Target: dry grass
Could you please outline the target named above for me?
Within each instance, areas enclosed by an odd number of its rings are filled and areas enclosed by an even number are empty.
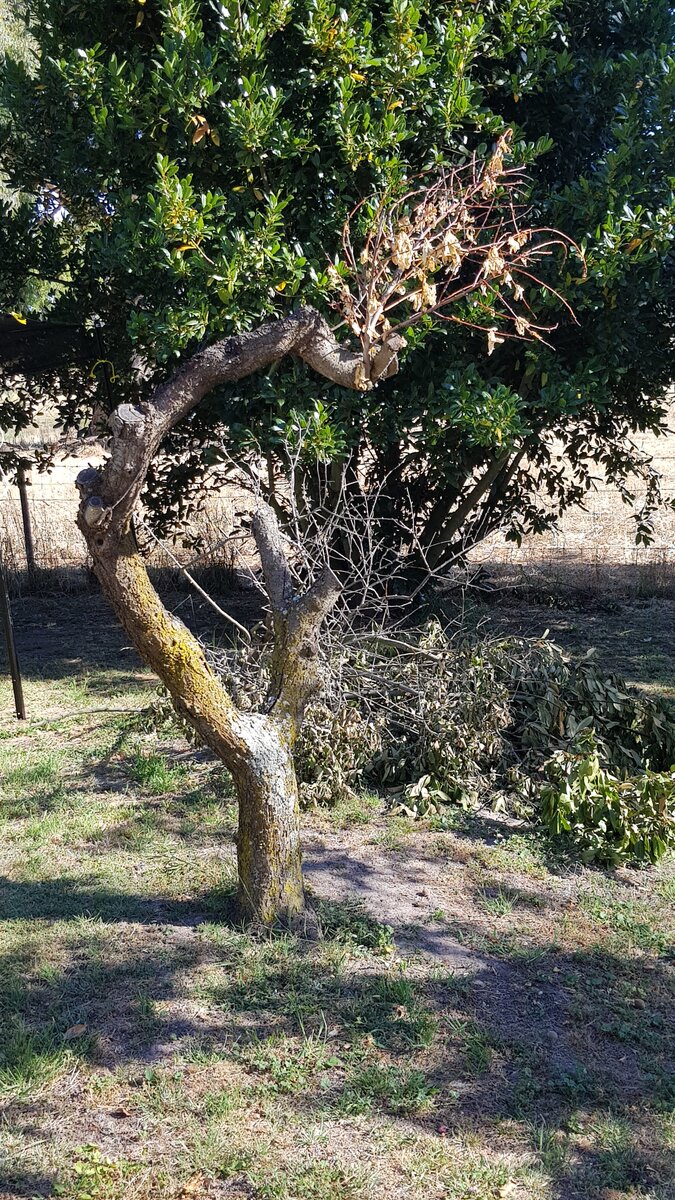
[[[147,704],[154,686],[95,597],[81,597],[75,614],[55,598],[35,598],[18,618],[31,722],[21,728],[11,717],[9,684],[0,682],[0,903],[0,1198],[54,1197],[77,1200],[413,1200],[422,1195],[432,1200],[668,1200],[672,1195],[673,1030],[668,945],[675,893],[672,861],[653,871],[602,873],[563,861],[534,832],[502,819],[458,820],[450,830],[393,820],[369,804],[357,826],[342,813],[319,812],[305,827],[308,866],[326,930],[324,942],[304,944],[286,936],[255,938],[227,918],[233,872],[235,808],[219,765],[170,734],[156,735],[114,708],[133,713]]]

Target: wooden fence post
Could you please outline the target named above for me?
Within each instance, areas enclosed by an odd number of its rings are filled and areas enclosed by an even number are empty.
[[[22,720],[26,720],[26,712],[20,671],[13,630],[9,597],[4,567],[0,560],[0,620],[2,624],[14,694],[16,717]]]

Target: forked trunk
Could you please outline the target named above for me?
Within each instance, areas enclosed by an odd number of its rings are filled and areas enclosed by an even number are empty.
[[[94,567],[105,594],[142,659],[154,670],[169,691],[176,711],[193,726],[200,738],[218,756],[231,774],[239,804],[239,825],[237,843],[240,905],[245,918],[266,924],[296,922],[304,908],[299,821],[298,791],[290,745],[284,722],[262,714],[240,713],[235,707],[206,660],[202,648],[187,628],[167,611],[153,587],[131,537],[127,535],[122,545],[107,553],[94,546]]]
[[[326,567],[303,596],[296,596],[276,518],[268,506],[258,505],[253,524],[272,612],[275,635],[271,689],[264,715],[239,711],[208,664],[196,638],[165,609],[152,586],[134,541],[134,518],[149,467],[166,434],[215,386],[237,381],[293,353],[337,385],[362,390],[395,372],[402,339],[393,334],[371,361],[368,380],[364,378],[363,356],[338,343],[324,319],[315,310],[304,308],[243,335],[215,342],[190,358],[141,405],[121,404],[111,416],[110,456],[100,469],[88,467],[76,479],[81,498],[78,520],[103,589],[141,658],[152,668],[167,687],[177,713],[185,718],[230,771],[239,800],[238,864],[242,907],[247,916],[265,923],[296,921],[304,906],[299,831],[298,793],[291,752],[307,703],[321,683],[318,656],[319,627],[339,596],[338,580]]]

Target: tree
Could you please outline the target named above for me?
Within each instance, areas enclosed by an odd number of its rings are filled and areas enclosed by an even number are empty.
[[[160,526],[184,515],[208,466],[222,459],[260,459],[267,464],[269,496],[284,465],[278,449],[296,416],[314,420],[334,462],[355,489],[379,494],[382,528],[390,529],[394,552],[438,569],[500,523],[517,539],[554,521],[566,505],[582,501],[600,464],[621,486],[632,467],[648,481],[647,508],[638,511],[638,534],[646,539],[658,488],[629,442],[632,431],[664,427],[663,392],[672,375],[674,14],[668,0],[462,0],[443,10],[429,0],[267,0],[227,4],[172,0],[92,5],[36,0],[27,16],[38,53],[29,66],[5,57],[0,98],[3,168],[20,201],[5,209],[0,227],[0,301],[13,310],[38,306],[57,319],[102,325],[116,380],[109,400],[100,363],[95,384],[72,372],[46,379],[65,425],[84,428],[93,409],[148,397],[168,364],[217,336],[252,329],[268,316],[288,314],[298,302],[326,310],[335,298],[327,265],[344,270],[340,232],[347,214],[366,196],[400,193],[418,174],[482,155],[511,127],[513,162],[528,167],[533,224],[559,228],[585,248],[587,277],[570,268],[556,285],[580,322],[551,294],[541,321],[559,327],[543,342],[496,341],[489,356],[478,294],[466,298],[459,325],[427,320],[409,331],[399,373],[373,392],[350,392],[286,360],[266,374],[220,387],[166,441],[148,476],[146,498]],[[29,421],[36,400],[24,388],[0,406],[0,425]],[[401,531],[406,506],[416,512],[418,534],[414,546]]]
[[[122,404],[113,414],[111,452],[103,471],[88,467],[77,477],[82,499],[79,518],[101,584],[138,651],[166,684],[177,711],[230,769],[239,799],[238,859],[241,902],[245,913],[262,922],[295,921],[304,910],[299,833],[298,794],[291,752],[306,704],[318,686],[318,630],[338,594],[339,584],[327,568],[303,597],[296,598],[276,519],[270,507],[260,506],[254,517],[254,529],[262,560],[275,631],[268,714],[246,714],[238,711],[208,664],[200,644],[184,625],[167,612],[150,582],[136,544],[133,517],[147,469],[165,434],[215,385],[265,368],[285,354],[295,352],[328,376],[348,383],[361,359],[338,346],[318,313],[305,309],[242,336],[215,343],[188,361],[142,408]]]
[[[262,714],[239,711],[210,666],[196,638],[164,608],[147,575],[136,539],[137,506],[151,465],[165,437],[217,386],[241,380],[292,355],[338,386],[366,393],[397,372],[403,334],[432,315],[453,319],[452,309],[474,292],[481,297],[490,344],[499,342],[496,319],[510,320],[516,338],[542,336],[519,281],[521,274],[535,281],[531,265],[564,241],[556,234],[519,225],[516,204],[519,173],[504,166],[510,138],[504,134],[487,162],[444,174],[392,201],[370,205],[362,252],[355,254],[349,222],[343,233],[347,273],[333,272],[339,307],[360,349],[338,341],[322,316],[309,306],[243,334],[213,343],[190,358],[142,405],[118,405],[111,417],[110,455],[102,469],[87,467],[77,478],[82,499],[78,519],[101,585],[138,652],[164,682],[176,710],[229,768],[239,800],[238,856],[240,900],[246,914],[262,922],[296,921],[304,912],[299,832],[298,792],[292,755],[306,706],[321,684],[319,632],[340,593],[340,583],[328,562],[303,595],[296,595],[277,518],[268,503],[258,503],[252,520],[272,615],[274,641],[266,706]]]

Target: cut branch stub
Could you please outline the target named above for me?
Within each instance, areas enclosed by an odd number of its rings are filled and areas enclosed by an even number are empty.
[[[297,737],[307,703],[321,688],[322,676],[319,648],[319,634],[322,623],[339,598],[342,586],[330,567],[325,567],[305,594],[299,597],[295,595],[290,571],[276,515],[269,505],[260,501],[253,518],[253,532],[262,562],[264,578],[272,614],[274,637],[268,705],[268,711],[282,724],[291,744]]]

